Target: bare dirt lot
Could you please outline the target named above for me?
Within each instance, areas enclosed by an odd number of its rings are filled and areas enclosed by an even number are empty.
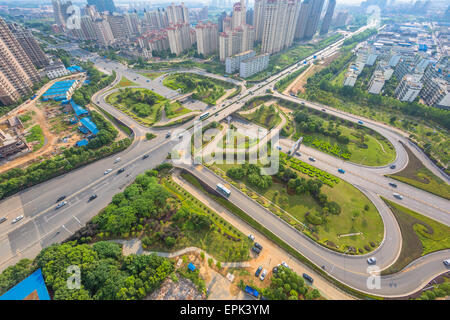
[[[305,89],[304,86],[306,85],[308,78],[315,74],[315,73],[320,71],[329,65],[332,61],[338,57],[339,53],[337,53],[323,60],[320,64],[316,65],[317,64],[311,64],[306,71],[301,74],[285,89],[283,93],[288,95],[291,91],[295,94],[299,93],[299,92],[303,93]]]

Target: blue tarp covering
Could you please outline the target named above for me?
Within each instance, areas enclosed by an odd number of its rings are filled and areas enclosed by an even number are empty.
[[[89,117],[84,117],[86,118],[82,118],[80,121],[92,134],[96,135],[98,132],[97,126],[95,124]]]
[[[428,46],[425,44],[419,44],[419,51],[426,51],[428,50]]]
[[[49,295],[40,269],[39,269],[22,281],[0,297],[0,300],[23,300],[36,290],[39,300],[51,300]]]
[[[82,70],[82,68],[76,65],[75,65],[65,68],[71,72],[81,72]]]
[[[87,128],[83,126],[79,126],[78,128],[81,132],[85,134],[89,132]]]
[[[80,117],[80,116],[87,115],[88,113],[88,111],[77,104],[72,101],[74,100],[70,100],[70,103],[76,115]]]
[[[64,81],[60,81],[53,84],[42,96],[46,98],[52,96],[58,96],[58,97],[62,96],[66,96],[68,92],[75,82],[75,80],[66,80]]]
[[[79,141],[75,144],[79,147],[84,146],[88,144],[88,140],[86,139],[84,139]]]
[[[196,268],[194,264],[190,263],[189,262],[188,268],[190,271],[194,271]]]

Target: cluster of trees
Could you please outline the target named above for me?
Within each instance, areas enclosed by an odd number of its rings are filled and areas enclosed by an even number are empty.
[[[39,268],[41,268],[45,282],[51,296],[55,300],[110,300],[141,299],[159,287],[162,281],[174,272],[173,263],[168,259],[154,255],[130,255],[125,258],[122,254],[122,248],[116,243],[99,241],[91,246],[86,244],[78,244],[75,240],[62,244],[55,244],[42,250],[34,260],[23,259],[13,266],[8,267],[0,276],[0,295],[4,293]],[[70,288],[69,284],[76,286],[72,276],[77,272],[71,266],[79,267],[80,284],[79,288],[74,287]]]
[[[74,242],[53,245],[43,250],[35,259],[34,264],[37,268],[41,268],[47,286],[54,300],[60,300],[130,300],[141,299],[157,288],[165,278],[173,273],[174,269],[173,263],[165,258],[154,255],[130,255],[126,257],[122,256],[122,251],[120,245],[110,242],[98,242],[91,246]],[[68,287],[68,278],[72,275],[66,271],[71,265],[80,268],[81,281],[79,289],[72,289]]]
[[[195,74],[187,73],[179,73],[171,76],[168,80],[173,80],[175,83],[169,86],[175,89],[181,88],[182,93],[187,93],[195,91],[192,97],[195,99],[201,100],[209,104],[214,104],[217,99],[224,94],[225,90],[224,88],[228,89],[233,87],[233,85],[225,81],[210,78]]]
[[[91,111],[91,115],[92,119],[100,131],[95,138],[91,139],[87,146],[81,147],[72,147],[64,150],[61,154],[46,160],[32,164],[25,169],[17,168],[12,169],[0,175],[0,199],[13,194],[28,187],[45,181],[59,175],[70,171],[76,168],[123,150],[131,144],[129,137],[119,141],[114,141],[118,133],[116,129],[99,114],[95,111]]]
[[[256,122],[260,124],[270,130],[271,129],[281,120],[278,109],[273,105],[275,104],[271,104],[270,106],[263,105],[260,107],[254,112],[250,114],[246,115],[242,115],[243,117],[248,119],[248,120]]]
[[[124,192],[116,194],[109,205],[98,215],[91,221],[98,226],[98,232],[107,232],[113,235],[123,235],[131,231],[133,227],[137,226],[138,222],[142,223],[143,219],[150,218],[157,218],[169,211],[173,210],[169,199],[171,195],[164,187],[159,184],[155,176],[158,172],[154,171],[148,171],[144,174],[138,175],[134,183],[126,188]],[[139,229],[144,227],[140,224]]]
[[[245,176],[250,184],[260,189],[266,189],[272,185],[272,177],[268,175],[261,175],[261,170],[257,165],[245,163],[239,167],[231,168],[227,170],[226,174],[233,179],[242,180]]]
[[[89,103],[93,94],[106,87],[113,82],[116,76],[115,70],[111,75],[107,76],[96,69],[91,62],[87,63],[80,63],[81,67],[87,72],[90,83],[87,85],[83,85],[80,89],[76,90],[72,96],[73,101],[78,104],[83,106]]]
[[[300,276],[290,269],[283,266],[279,266],[277,271],[271,279],[271,283],[269,287],[262,290],[262,295],[269,300],[299,300],[303,299],[310,300],[317,299],[321,297],[320,292],[316,289],[309,289],[305,285],[304,281]]]
[[[338,142],[345,145],[349,143],[350,141],[349,137],[342,135],[342,133],[339,129],[339,124],[333,121],[329,121],[327,126],[324,126],[324,121],[316,117],[311,116],[306,112],[301,110],[297,110],[294,114],[297,125],[297,131],[304,133],[318,133],[328,136],[336,138]]]
[[[176,213],[173,217],[173,219],[178,227],[179,226],[182,230],[190,230],[196,232],[211,230],[210,229],[212,225],[212,220],[208,215],[199,213],[194,211],[189,207],[184,204]]]
[[[155,93],[147,89],[141,89],[137,90],[129,88],[119,89],[119,93],[116,97],[118,103],[124,102],[127,108],[131,109],[140,117],[147,117],[152,113],[154,105],[159,102],[162,97],[159,96]]]
[[[289,190],[298,194],[310,194],[317,202],[321,208],[321,217],[310,214],[305,217],[311,223],[315,225],[321,224],[325,221],[328,214],[338,215],[341,211],[340,205],[334,201],[328,201],[328,198],[326,194],[322,193],[321,188],[323,186],[323,182],[318,179],[311,179],[299,178],[297,173],[281,164],[280,165],[279,170],[276,177],[281,180],[286,185]]]
[[[12,287],[23,280],[32,273],[35,269],[32,264],[32,260],[26,259],[22,259],[16,264],[5,269],[0,275],[0,296],[6,292]]]

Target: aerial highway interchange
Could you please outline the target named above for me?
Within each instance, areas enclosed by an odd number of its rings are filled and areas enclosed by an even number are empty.
[[[107,91],[117,83],[122,76],[131,79],[141,87],[150,89],[168,98],[175,98],[179,93],[163,86],[161,78],[151,80],[117,62],[108,60],[78,48],[74,43],[63,48],[82,59],[93,61],[98,69],[108,73],[117,72],[116,81],[109,87],[95,94],[92,101],[132,129],[134,137],[133,145],[121,153],[101,160],[25,190],[0,202],[0,209],[10,219],[20,215],[26,217],[18,224],[0,224],[0,271],[24,257],[32,258],[43,248],[65,239],[85,224],[110,202],[113,195],[121,191],[139,174],[162,163],[174,146],[180,143],[177,133],[167,139],[167,132],[181,132],[185,138],[192,132],[193,120],[175,128],[149,128],[141,125],[106,102]],[[385,203],[381,200],[381,196],[442,223],[450,225],[450,201],[400,182],[395,190],[388,185],[392,180],[384,175],[402,170],[409,163],[405,146],[413,152],[428,169],[448,183],[450,178],[435,166],[422,152],[410,144],[407,135],[387,125],[276,92],[274,96],[302,104],[310,108],[318,109],[353,122],[363,121],[364,125],[386,137],[396,149],[396,160],[384,167],[368,167],[344,161],[309,147],[301,146],[299,158],[307,162],[308,157],[315,157],[314,166],[335,175],[340,167],[346,171],[339,177],[355,186],[373,202],[382,218],[384,225],[384,239],[379,247],[369,255],[352,256],[332,251],[316,243],[233,187],[229,200],[316,265],[323,268],[329,275],[348,286],[365,293],[387,297],[405,296],[419,289],[436,276],[448,271],[442,261],[450,257],[449,249],[426,255],[414,261],[400,273],[381,277],[381,288],[367,288],[367,257],[376,256],[377,266],[382,270],[393,264],[401,251],[402,239],[397,221]],[[243,87],[240,94],[209,111],[210,117],[202,121],[204,125],[225,119],[241,108],[249,99],[266,94],[267,89],[273,90],[274,84],[280,79],[301,68],[303,64],[298,63],[248,89],[240,82],[198,70],[188,71],[222,79]],[[207,168],[200,165],[182,163],[182,167],[213,188],[223,180]],[[334,54],[342,46],[343,39],[315,54],[319,58]],[[63,194],[67,196],[68,205],[55,211],[55,200]],[[283,152],[289,150],[294,141],[281,138],[280,143]],[[155,139],[146,142],[145,135],[148,131],[158,135]],[[95,201],[87,202],[92,193],[99,195]],[[126,174],[116,175],[115,171],[124,167]],[[397,192],[403,196],[401,200],[393,198],[393,192]],[[102,174],[108,168],[114,169],[112,173],[107,175]],[[311,56],[304,61],[309,64],[315,59]],[[116,157],[122,158],[118,163],[113,162]],[[390,168],[395,163],[395,169]]]

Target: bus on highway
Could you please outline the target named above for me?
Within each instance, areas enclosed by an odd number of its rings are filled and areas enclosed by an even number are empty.
[[[218,191],[222,194],[227,197],[229,197],[231,193],[232,192],[220,183],[218,183],[216,187]]]
[[[209,112],[207,112],[205,113],[201,115],[200,115],[199,119],[202,120],[208,117],[209,116]]]

